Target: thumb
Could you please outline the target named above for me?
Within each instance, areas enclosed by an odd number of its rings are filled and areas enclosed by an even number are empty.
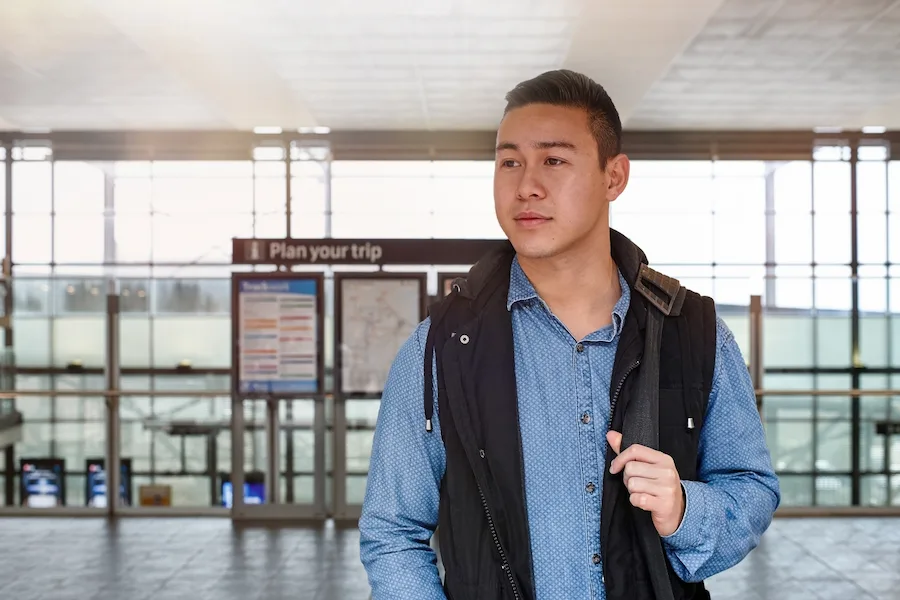
[[[607,439],[610,445],[616,454],[617,456],[620,452],[621,445],[622,439],[622,433],[610,430],[607,434]]]

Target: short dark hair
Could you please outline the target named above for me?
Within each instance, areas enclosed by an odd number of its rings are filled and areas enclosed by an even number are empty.
[[[546,72],[516,85],[506,96],[507,105],[504,111],[504,116],[511,110],[533,104],[545,104],[582,109],[587,112],[592,133],[597,143],[601,164],[605,166],[606,160],[621,153],[622,143],[622,126],[618,112],[611,98],[602,86],[583,74],[564,69],[560,69]]]

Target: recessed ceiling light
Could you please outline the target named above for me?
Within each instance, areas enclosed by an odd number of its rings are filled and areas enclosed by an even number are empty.
[[[844,130],[840,127],[836,126],[822,126],[816,127],[812,130],[816,133],[825,134],[831,134],[840,133]]]
[[[297,129],[298,133],[305,134],[314,134],[325,135],[330,133],[330,127],[315,126],[317,127],[302,127]]]
[[[274,126],[258,126],[253,129],[255,134],[273,134],[277,135],[282,133],[282,128]]]
[[[886,132],[887,128],[883,126],[862,126],[862,132],[866,134],[882,134]]]

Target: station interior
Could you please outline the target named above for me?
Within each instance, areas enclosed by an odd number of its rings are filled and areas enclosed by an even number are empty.
[[[705,584],[715,600],[900,599],[900,0],[557,0],[292,0],[154,0],[0,0],[0,247],[3,256],[0,354],[0,597],[19,600],[280,599],[350,600],[371,598],[357,530],[385,377],[396,352],[455,278],[466,273],[482,249],[504,239],[493,203],[496,133],[510,88],[545,71],[564,68],[584,73],[606,88],[621,115],[631,172],[627,190],[611,207],[611,226],[637,242],[655,268],[715,302],[748,364],[782,498],[771,526],[747,558]],[[239,339],[270,316],[251,303],[254,292],[276,290],[301,298],[292,308],[317,322],[316,360],[303,383],[253,382]],[[119,502],[107,501],[106,488],[122,490]]]

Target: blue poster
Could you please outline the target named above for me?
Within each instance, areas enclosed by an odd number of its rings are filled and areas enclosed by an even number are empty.
[[[317,305],[318,283],[315,279],[300,278],[296,279],[247,279],[239,282],[239,389],[241,393],[277,394],[314,393],[319,390],[318,321]]]

